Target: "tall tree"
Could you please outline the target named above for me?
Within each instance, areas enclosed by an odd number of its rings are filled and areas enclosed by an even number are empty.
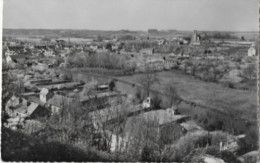
[[[144,88],[147,96],[148,97],[150,96],[150,92],[152,85],[154,85],[156,83],[160,83],[160,82],[155,72],[153,72],[151,65],[146,65],[145,69],[146,68],[145,74],[140,78],[140,82]]]

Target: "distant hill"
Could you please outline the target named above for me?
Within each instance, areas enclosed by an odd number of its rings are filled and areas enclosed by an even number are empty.
[[[62,29],[3,29],[3,36],[13,36],[13,37],[17,36],[36,37],[61,37],[66,37],[85,38],[95,38],[98,36],[104,36],[110,38],[119,34],[119,35],[126,34],[137,35],[143,32],[139,31],[131,31],[127,30],[111,31],[91,30],[82,30]]]

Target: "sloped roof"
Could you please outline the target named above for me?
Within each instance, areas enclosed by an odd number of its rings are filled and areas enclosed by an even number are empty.
[[[158,120],[159,125],[162,125],[173,122],[186,118],[188,118],[188,116],[184,115],[175,115],[172,113],[166,110],[160,109],[162,110],[158,110],[146,112],[138,115],[139,116],[143,117],[144,118],[152,120],[154,119]]]
[[[26,57],[26,56],[21,54],[19,55],[11,55],[9,56],[13,59],[25,59]]]
[[[225,162],[221,159],[207,154],[203,155],[202,157],[204,161],[204,162],[209,163],[214,163],[212,162],[219,163],[223,163]]]
[[[141,51],[154,50],[154,48],[144,48],[139,51]]]
[[[180,124],[183,128],[187,130],[187,131],[198,130],[203,129],[194,122],[190,121],[187,122],[185,122]]]
[[[157,111],[153,111],[144,113],[144,115],[146,118],[151,116],[152,117],[157,117],[159,121],[160,126],[161,125],[176,121],[181,119],[184,118],[189,117],[185,115],[173,115],[169,114],[169,112],[165,110],[159,110]]]
[[[28,107],[27,114],[30,115],[36,110],[39,105],[40,104],[34,103],[30,103],[32,104]]]

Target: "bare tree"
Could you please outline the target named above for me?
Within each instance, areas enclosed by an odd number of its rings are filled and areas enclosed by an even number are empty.
[[[251,79],[256,76],[257,76],[257,69],[255,64],[249,64],[248,67],[247,67],[243,70],[242,75],[243,76],[249,79]]]
[[[52,115],[48,121],[46,123],[45,133],[47,137],[53,137],[53,139],[57,139],[61,141],[65,141],[74,144],[80,142],[84,144],[90,145],[92,140],[91,140],[93,133],[93,131],[91,127],[91,122],[88,114],[92,106],[87,107],[83,107],[79,99],[75,98],[72,100],[68,100],[67,98],[63,97],[58,101],[59,103],[60,109],[61,109],[59,113]]]
[[[159,79],[156,74],[152,71],[152,68],[148,65],[146,65],[146,71],[144,75],[144,77],[143,75],[140,79],[140,82],[144,88],[146,92],[147,97],[151,96],[150,95],[150,91],[153,84],[154,85],[156,83],[160,83],[159,80]]]
[[[83,96],[87,96],[91,95],[93,90],[97,84],[97,81],[93,79],[92,80],[84,85],[81,95]]]
[[[90,116],[92,120],[92,123],[95,129],[96,133],[99,137],[97,144],[98,148],[110,152],[111,146],[113,142],[115,144],[113,144],[116,148],[116,152],[120,152],[122,147],[123,146],[119,146],[119,144],[123,145],[119,142],[119,136],[121,129],[122,131],[122,125],[123,127],[128,114],[127,109],[128,107],[129,109],[128,103],[123,103],[123,101],[122,97],[118,97],[109,103],[111,105],[103,109],[99,109],[94,111],[90,113]],[[116,136],[116,142],[113,141],[113,136]]]
[[[170,104],[173,105],[178,104],[181,100],[181,98],[178,94],[177,89],[173,86],[171,86],[165,90],[170,97]]]
[[[194,77],[195,76],[198,69],[198,65],[194,63],[193,63],[191,67],[191,73]]]
[[[130,155],[130,152],[132,157],[139,158],[143,161],[159,161],[160,159],[160,135],[158,131],[159,129],[159,122],[157,118],[152,116],[148,116],[150,117],[133,117],[127,124],[126,129],[125,127],[126,132],[128,132],[129,145],[127,150]]]

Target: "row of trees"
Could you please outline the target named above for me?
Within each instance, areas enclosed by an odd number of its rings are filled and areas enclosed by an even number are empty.
[[[124,46],[123,48],[127,51],[140,51],[141,49],[148,48],[153,48],[157,46],[158,46],[156,41],[128,41],[130,42],[126,42],[125,41]]]
[[[83,54],[77,53],[77,54],[70,56],[66,59],[66,62],[73,67],[86,67],[99,68],[103,68],[113,70],[117,69],[122,70],[130,70],[134,71],[136,67],[136,65],[134,62],[128,61],[127,61],[125,57],[120,55],[105,53],[100,53],[88,55],[89,54]]]
[[[183,70],[185,73],[189,73],[193,76],[195,76],[205,81],[216,82],[218,81],[228,69],[224,64],[219,62],[207,60],[204,62],[198,63],[194,61],[188,60],[187,60],[183,62]],[[221,66],[222,64],[222,68]]]

